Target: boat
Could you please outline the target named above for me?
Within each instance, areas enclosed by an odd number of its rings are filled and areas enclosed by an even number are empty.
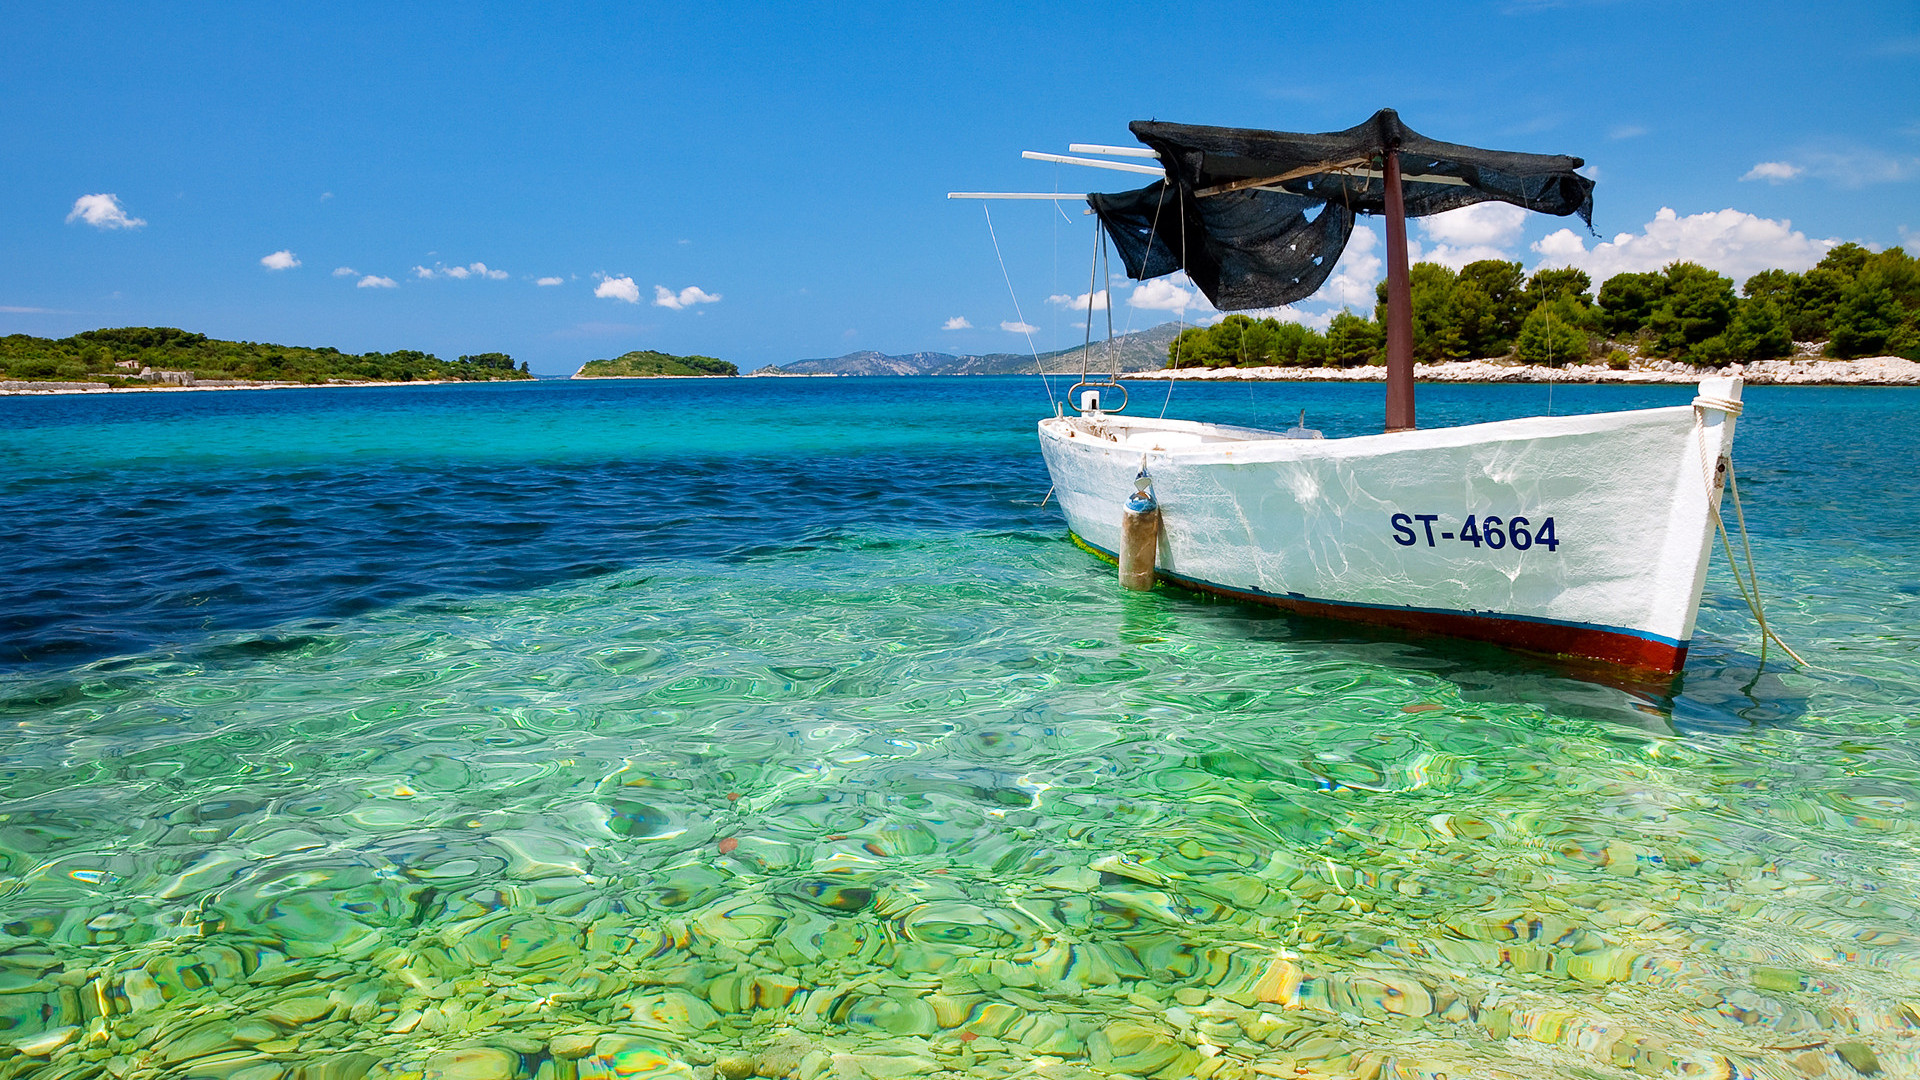
[[[1741,402],[1741,379],[1705,378],[1691,405],[1422,429],[1416,425],[1406,219],[1492,200],[1591,222],[1593,185],[1575,157],[1489,151],[1426,139],[1387,109],[1341,133],[1305,134],[1141,121],[1130,126],[1144,148],[1074,145],[1079,152],[1158,161],[1151,165],[1031,153],[1027,156],[1159,174],[1145,189],[1083,196],[1133,279],[1184,272],[1221,311],[1277,307],[1312,295],[1331,272],[1359,214],[1385,216],[1388,264],[1386,419],[1382,433],[1323,439],[1303,426],[1279,433],[1189,420],[1127,416],[1087,378],[1038,427],[1040,447],[1070,533],[1081,546],[1121,564],[1123,583],[1155,580],[1315,616],[1495,643],[1516,650],[1660,675],[1680,671],[1692,640]]]

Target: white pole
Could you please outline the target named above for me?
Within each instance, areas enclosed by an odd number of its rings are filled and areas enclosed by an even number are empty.
[[[1033,151],[1022,151],[1022,157],[1026,159],[1087,166],[1126,172],[1158,176],[1164,176],[1164,170],[1158,167],[1106,161],[1087,158],[1079,158]]]
[[[1158,153],[1148,148],[1075,143],[1069,145],[1069,152],[1098,154],[1123,157],[1158,158]]]
[[[1025,193],[1003,192],[948,192],[948,199],[1015,199],[1064,201],[1083,200],[1087,197],[1084,193]]]

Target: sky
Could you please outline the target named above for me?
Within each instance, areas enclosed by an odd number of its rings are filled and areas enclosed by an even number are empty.
[[[1582,156],[1596,181],[1594,226],[1487,205],[1412,223],[1415,257],[1459,265],[1483,256],[1586,269],[1596,279],[1691,258],[1740,280],[1763,268],[1805,269],[1838,242],[1920,249],[1920,5],[1905,2],[1729,3],[1670,0],[1521,0],[1345,4],[550,4],[109,5],[8,2],[0,41],[0,332],[58,337],[106,326],[176,326],[221,338],[368,351],[506,352],[548,375],[638,348],[718,356],[746,369],[856,351],[1016,352],[1077,344],[1084,335],[1093,231],[1080,203],[948,201],[947,191],[1120,191],[1148,178],[1020,159],[1023,149],[1064,153],[1071,142],[1130,144],[1135,119],[1301,131],[1341,130],[1388,106],[1423,135],[1487,148]],[[1344,304],[1368,310],[1384,259],[1379,223],[1359,230],[1325,289],[1279,315],[1321,326]],[[1096,289],[1119,331],[1219,316],[1180,279]]]

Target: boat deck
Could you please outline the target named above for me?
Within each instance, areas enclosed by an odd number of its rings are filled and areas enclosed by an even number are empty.
[[[1129,449],[1166,452],[1228,444],[1290,440],[1289,434],[1267,430],[1161,418],[1137,417],[1103,413],[1090,413],[1044,420],[1043,425],[1054,429],[1056,434],[1069,438],[1083,438],[1110,443]]]

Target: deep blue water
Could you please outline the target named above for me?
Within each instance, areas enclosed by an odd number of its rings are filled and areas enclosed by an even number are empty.
[[[668,559],[734,560],[886,529],[1061,532],[1058,516],[1037,506],[1048,487],[1031,428],[1049,401],[1038,378],[843,379],[531,383],[366,389],[0,398],[0,537],[9,565],[0,585],[0,671],[74,663],[230,632],[337,619],[421,596],[523,590]],[[1864,558],[1855,586],[1896,603],[1920,593],[1920,489],[1906,477],[1920,453],[1920,389],[1750,388],[1735,455],[1754,533]],[[1377,385],[1176,385],[1168,414],[1284,428],[1302,407],[1331,436],[1372,431],[1381,410]],[[1589,412],[1685,403],[1688,388],[1427,386],[1420,389],[1421,423],[1440,426],[1556,411]],[[1164,383],[1134,386],[1135,411],[1157,412],[1167,399]]]

